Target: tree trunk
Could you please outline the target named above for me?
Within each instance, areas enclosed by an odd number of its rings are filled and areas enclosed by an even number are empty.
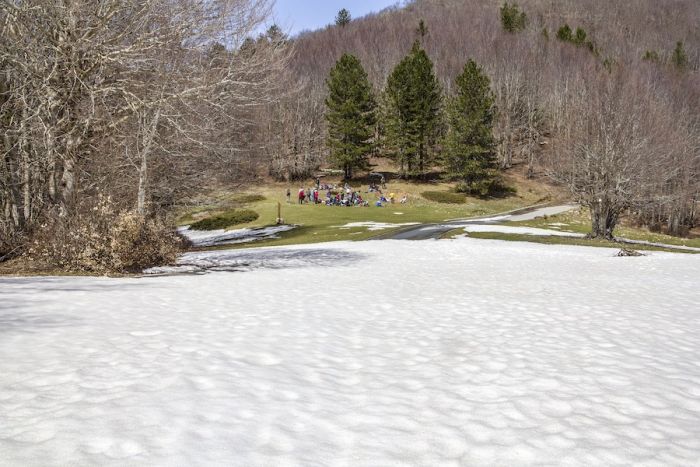
[[[148,160],[156,134],[161,111],[159,107],[156,111],[150,126],[145,132],[144,137],[143,146],[141,152],[141,164],[139,170],[139,176],[137,202],[137,212],[142,215],[145,215],[146,196],[148,177]]]
[[[591,233],[587,236],[590,238],[602,238],[610,240],[614,240],[614,236],[613,233],[619,218],[620,211],[605,200],[597,200],[589,204],[591,215]]]
[[[18,149],[20,156],[20,160],[22,183],[22,211],[23,221],[25,225],[30,224],[32,212],[31,199],[31,184],[30,161],[27,145],[27,111],[23,94],[23,103],[20,117],[20,121],[18,145]]]

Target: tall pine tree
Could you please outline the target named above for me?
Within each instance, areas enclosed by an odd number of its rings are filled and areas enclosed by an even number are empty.
[[[347,9],[343,8],[337,14],[335,19],[335,23],[337,26],[344,27],[350,23],[351,21],[351,17],[350,13]]]
[[[494,117],[493,113],[494,97],[490,87],[490,80],[473,60],[469,60],[462,73],[456,79],[457,94],[451,98],[448,107],[448,116],[449,128],[445,141],[443,156],[443,161],[448,177],[462,181],[457,190],[484,196],[488,194],[499,180],[492,127]]]
[[[328,132],[327,143],[330,150],[330,158],[333,164],[344,171],[345,179],[351,179],[355,169],[365,169],[368,165],[368,158],[372,149],[376,120],[376,104],[371,85],[368,80],[367,75],[360,62],[354,55],[344,54],[331,70],[327,83],[329,94],[326,100],[327,109],[326,118],[328,125]]]
[[[442,99],[441,89],[433,70],[433,65],[426,53],[416,40],[410,53],[398,64],[389,77],[383,98],[382,114],[383,118],[382,125],[385,150],[396,159],[402,176],[423,175],[432,161],[433,150],[439,136]]]

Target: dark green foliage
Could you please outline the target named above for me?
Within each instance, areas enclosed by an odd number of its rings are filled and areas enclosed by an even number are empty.
[[[683,42],[679,41],[676,45],[672,54],[671,61],[676,68],[680,70],[685,70],[688,66],[688,60],[687,55],[685,51]]]
[[[189,227],[193,230],[214,230],[225,229],[232,226],[252,222],[258,219],[259,215],[254,211],[246,209],[234,209],[223,214],[207,218],[194,223]]]
[[[493,134],[494,104],[495,99],[490,87],[490,80],[473,60],[469,60],[462,73],[456,79],[457,94],[450,101],[448,108],[449,129],[444,145],[443,162],[448,178],[460,180],[458,191],[485,196],[491,192],[499,179]]]
[[[351,21],[351,17],[350,13],[347,9],[343,8],[338,13],[335,19],[335,23],[337,26],[344,27],[350,23]]]
[[[560,27],[556,35],[557,39],[564,42],[568,42],[578,47],[586,46],[594,55],[598,56],[599,52],[594,41],[587,39],[588,35],[584,29],[577,27],[574,33],[568,24],[564,24],[564,26]]]
[[[525,29],[527,25],[527,16],[525,12],[521,12],[516,2],[512,4],[505,2],[500,9],[500,16],[502,25],[504,30],[511,33],[514,33]]]
[[[657,63],[661,60],[658,54],[655,50],[647,50],[643,56],[642,59],[645,61],[649,61]]]
[[[568,24],[564,24],[563,26],[559,28],[556,35],[557,39],[558,39],[564,42],[573,42],[573,34],[571,29],[569,25]]]
[[[346,179],[351,178],[354,169],[367,169],[369,153],[372,151],[376,120],[376,101],[366,73],[358,59],[354,55],[344,54],[331,71],[327,83],[329,94],[326,100],[328,129],[327,143],[330,150],[330,159],[335,166],[343,170]]]
[[[573,35],[572,41],[575,45],[580,46],[584,45],[586,42],[587,37],[587,33],[582,28],[578,27],[577,26],[574,36]]]
[[[287,36],[277,24],[273,24],[273,25],[269,27],[264,36],[264,38],[268,40],[273,43],[278,43],[283,42],[287,40]]]
[[[249,204],[258,202],[266,200],[265,196],[258,194],[240,194],[238,195],[234,195],[231,199],[232,202],[238,204]]]
[[[603,62],[603,66],[610,74],[612,71],[613,67],[615,63],[614,59],[612,59],[608,57],[609,58],[605,58]]]
[[[442,94],[438,81],[433,70],[433,64],[417,40],[411,51],[395,68],[388,79],[383,98],[383,109],[382,132],[384,147],[389,156],[394,158],[400,168],[401,177],[423,175],[431,162],[433,151],[441,130],[441,116]]]
[[[425,38],[426,37],[428,33],[428,29],[426,25],[425,24],[424,20],[421,19],[419,22],[419,25],[416,31],[417,34],[421,40]]]
[[[436,191],[428,191],[421,193],[422,197],[428,200],[440,203],[451,204],[462,204],[466,203],[466,196],[461,193],[448,192]]]

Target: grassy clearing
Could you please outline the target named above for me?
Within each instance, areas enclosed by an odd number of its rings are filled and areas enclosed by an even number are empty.
[[[177,221],[178,225],[191,225],[199,221],[216,216],[224,216],[228,213],[240,208],[247,207],[251,204],[265,201],[265,197],[259,193],[235,193],[220,191],[221,192],[212,193],[193,200],[191,206],[181,206],[177,213]]]
[[[453,204],[464,204],[468,201],[464,194],[452,192],[442,191],[426,191],[421,193],[421,196],[425,199],[430,201],[434,201],[438,203]]]
[[[676,253],[699,254],[696,252],[685,250],[673,249],[644,245],[618,243],[600,239],[592,239],[569,237],[547,236],[538,236],[522,234],[513,234],[489,232],[471,232],[467,234],[471,238],[524,242],[529,242],[552,245],[570,245],[596,247],[620,249],[624,247],[635,250],[646,251],[658,251]],[[463,230],[459,229],[459,232],[455,231],[448,232],[452,235],[442,238],[453,238],[459,234],[465,234]]]
[[[582,233],[586,234],[590,232],[590,215],[587,209],[582,208],[557,215],[534,219],[534,220],[518,222],[510,222],[511,225],[523,226],[557,230],[561,231]],[[647,229],[630,225],[623,221],[615,231],[616,236],[633,240],[639,240],[672,245],[695,247],[700,247],[700,237],[690,238],[683,238],[675,237],[659,233],[652,232]]]
[[[193,223],[190,227],[195,230],[209,230],[228,229],[233,226],[241,224],[245,224],[256,221],[259,217],[259,216],[256,212],[249,209],[233,209],[222,214],[208,217]]]
[[[431,223],[454,219],[493,214],[553,200],[554,195],[549,188],[541,184],[522,179],[512,178],[508,182],[517,188],[517,193],[510,197],[493,199],[482,199],[462,196],[465,200],[464,204],[450,204],[440,203],[423,198],[420,194],[426,191],[436,191],[447,192],[453,188],[452,184],[436,182],[428,183],[390,181],[383,194],[394,193],[397,200],[405,194],[408,198],[408,204],[390,204],[380,208],[373,205],[379,197],[374,193],[367,193],[368,187],[354,182],[354,188],[360,190],[363,197],[371,203],[370,207],[335,207],[320,205],[296,205],[296,194],[300,186],[306,187],[311,186],[310,182],[302,184],[270,184],[246,191],[246,195],[264,196],[263,200],[244,204],[246,208],[256,211],[260,217],[256,221],[240,225],[235,228],[261,227],[275,224],[277,217],[277,204],[281,202],[281,216],[286,224],[297,224],[299,228],[283,233],[280,238],[233,246],[237,248],[313,243],[346,240],[363,240],[401,228],[401,226],[379,231],[371,231],[364,227],[342,228],[345,224],[357,222],[373,222],[395,224],[415,222],[420,223]],[[201,199],[202,204],[183,210],[179,222],[183,224],[209,216],[219,214],[230,206],[231,198],[237,196],[222,191]],[[286,191],[288,187],[292,193],[292,203],[286,203]],[[323,182],[340,184],[338,180],[324,178]]]

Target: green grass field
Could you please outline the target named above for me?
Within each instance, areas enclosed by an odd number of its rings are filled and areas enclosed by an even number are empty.
[[[299,185],[274,184],[259,188],[250,188],[235,194],[223,191],[211,194],[181,211],[178,223],[184,225],[203,218],[224,213],[228,210],[244,206],[257,212],[261,216],[254,222],[238,225],[231,228],[258,227],[274,225],[277,218],[277,205],[281,202],[281,216],[285,223],[299,225],[296,229],[282,234],[281,238],[232,246],[238,248],[312,243],[345,240],[363,240],[401,228],[400,226],[378,231],[371,231],[364,227],[340,228],[348,223],[361,222],[376,222],[393,224],[412,223],[431,223],[503,212],[550,201],[553,197],[546,187],[535,183],[513,180],[517,193],[509,197],[493,199],[483,199],[467,197],[464,204],[440,203],[424,199],[420,194],[425,191],[449,191],[453,186],[445,183],[390,182],[384,191],[385,195],[394,192],[397,200],[405,193],[409,198],[406,204],[390,204],[380,208],[373,205],[377,198],[375,193],[367,193],[367,186],[354,185],[370,203],[370,207],[345,207],[318,205],[296,204],[296,194]],[[240,202],[251,195],[264,196],[264,200],[249,202]],[[292,192],[292,203],[286,203],[286,190],[288,186]]]

